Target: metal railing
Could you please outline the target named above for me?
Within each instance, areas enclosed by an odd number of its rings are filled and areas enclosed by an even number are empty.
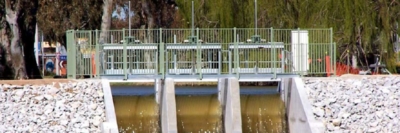
[[[303,76],[312,75],[335,75],[336,69],[336,63],[334,60],[336,56],[336,47],[332,37],[332,28],[326,29],[284,29],[262,28],[257,29],[257,35],[255,35],[254,29],[232,28],[220,29],[200,29],[196,28],[194,37],[191,33],[191,29],[162,29],[130,30],[111,30],[104,33],[108,36],[99,43],[99,36],[101,31],[97,30],[87,31],[78,31],[70,30],[66,32],[67,36],[67,49],[68,53],[67,62],[67,73],[68,78],[80,78],[86,76],[92,77],[111,76],[123,76],[125,80],[130,75],[157,75],[163,78],[166,75],[198,75],[200,79],[204,75],[235,75],[239,77],[242,74],[272,74],[275,76],[281,74],[295,74]]]

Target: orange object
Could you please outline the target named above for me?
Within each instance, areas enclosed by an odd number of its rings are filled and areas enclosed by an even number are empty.
[[[359,69],[355,69],[347,65],[337,62],[336,67],[336,74],[337,76],[341,76],[341,75],[349,73],[350,74],[359,74]]]
[[[61,60],[59,64],[60,66],[60,71],[59,71],[61,76],[63,76],[67,75],[67,61],[66,60],[62,60],[62,62]]]
[[[96,66],[95,59],[95,55],[96,54],[92,53],[92,58],[91,56],[92,64],[92,71],[93,75],[92,76],[96,75]]]
[[[325,59],[326,67],[327,77],[330,77],[331,72],[331,68],[330,64],[331,66],[330,61],[330,56],[326,56]]]

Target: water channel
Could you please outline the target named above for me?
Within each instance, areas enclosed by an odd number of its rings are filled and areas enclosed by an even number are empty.
[[[223,133],[223,116],[217,93],[218,93],[217,86],[201,86],[197,87],[189,86],[175,86],[176,98],[177,126],[179,133]],[[111,86],[116,114],[118,127],[120,132],[135,133],[161,133],[159,111],[158,106],[155,100],[154,86]],[[275,86],[270,87],[240,86],[240,94],[242,119],[242,129],[244,133],[279,133],[286,132],[287,127],[285,117],[284,105]]]

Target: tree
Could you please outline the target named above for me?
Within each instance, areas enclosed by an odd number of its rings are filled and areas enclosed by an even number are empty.
[[[102,9],[103,1],[95,0],[83,0],[85,1],[77,0],[68,1],[62,0],[39,0],[39,6],[38,10],[39,14],[37,16],[39,29],[41,30],[47,39],[46,41],[54,42],[58,42],[62,45],[66,46],[66,36],[65,32],[72,29],[75,30],[90,30],[99,29],[102,21],[101,17],[103,13],[101,9]]]
[[[131,20],[131,27],[136,29],[141,28],[149,29],[154,28],[170,28],[173,24],[176,16],[175,12],[176,12],[175,6],[177,5],[174,0],[137,0],[135,1],[131,0],[131,13],[128,12],[128,0],[114,0],[113,7],[115,7],[113,11],[119,14],[122,12],[125,14],[132,15]],[[128,28],[128,16],[126,15],[126,18],[121,18],[113,17],[111,28],[117,29]]]
[[[36,78],[40,78],[40,75],[35,61],[30,61],[33,56],[34,58],[33,49],[33,36],[29,36],[34,32],[36,20],[35,18],[37,6],[37,1],[35,0],[30,1],[12,0],[6,0],[0,2],[0,21],[1,25],[0,28],[0,33],[1,37],[0,41],[2,48],[0,48],[1,53],[0,64],[0,78],[5,79],[19,79]],[[28,65],[30,69],[26,69]]]
[[[175,2],[172,0],[160,0],[162,1],[154,0],[143,0],[131,1],[131,11],[128,11],[129,7],[128,0],[115,0],[114,5],[115,9],[115,13],[120,14],[126,14],[124,18],[120,17],[114,17],[112,21],[113,28],[129,28],[129,15],[131,15],[131,24],[132,24],[130,28],[135,29],[141,29],[136,31],[136,37],[145,43],[153,43],[158,42],[159,38],[155,38],[155,36],[159,32],[152,29],[157,28],[165,28],[172,27],[175,10]],[[142,59],[148,63],[144,67],[150,68],[154,67],[151,62],[152,56],[156,56],[146,51],[145,51]]]
[[[399,2],[394,0],[356,0],[348,1],[326,0],[309,0],[305,1],[293,0],[258,0],[258,20],[257,18],[258,27],[269,27],[289,29],[292,28],[328,28],[332,27],[334,32],[334,41],[337,45],[337,61],[343,61],[348,50],[350,51],[350,55],[354,55],[358,57],[361,65],[365,66],[369,63],[375,63],[367,60],[366,54],[371,53],[380,54],[384,63],[386,63],[390,71],[395,72],[394,65],[395,67],[396,58],[400,53],[395,54],[393,48],[394,38],[398,33],[399,29],[397,27],[400,14],[400,9]],[[221,0],[217,2],[210,0],[195,1],[195,23],[196,27],[205,27],[203,28],[213,27],[226,28],[237,27],[250,28],[254,27],[254,0]],[[176,0],[177,4],[180,8],[176,15],[182,16],[182,19],[174,19],[175,23],[181,23],[180,27],[190,27],[191,11],[191,2],[186,0]]]
[[[112,10],[113,0],[103,0],[103,11],[101,25],[101,31],[99,41],[100,39],[100,43],[104,43],[104,39],[107,37],[107,33],[110,28],[111,24],[111,20]]]

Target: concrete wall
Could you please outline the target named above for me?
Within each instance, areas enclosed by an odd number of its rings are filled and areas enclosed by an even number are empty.
[[[219,79],[218,84],[218,91],[219,89],[218,98],[219,100],[223,109],[223,115],[225,131],[227,133],[242,133],[241,111],[240,100],[240,92],[239,81],[235,78],[222,78],[224,79]]]
[[[104,98],[106,113],[106,121],[102,123],[102,132],[105,133],[118,133],[118,127],[116,117],[115,110],[113,102],[112,94],[110,85],[108,80],[104,79],[102,81],[103,88]]]
[[[160,97],[161,99],[161,91],[164,86],[163,81],[164,80],[159,79],[155,79],[154,82],[155,95],[155,99],[157,104],[160,104],[161,100]]]
[[[288,117],[289,131],[291,132],[308,133],[319,133],[323,132],[325,127],[323,126],[322,122],[318,121],[314,118],[312,110],[312,106],[308,100],[307,96],[306,91],[304,88],[304,84],[301,78],[295,77],[297,78],[288,78],[282,79],[282,88],[284,99],[286,106],[286,110]]]

